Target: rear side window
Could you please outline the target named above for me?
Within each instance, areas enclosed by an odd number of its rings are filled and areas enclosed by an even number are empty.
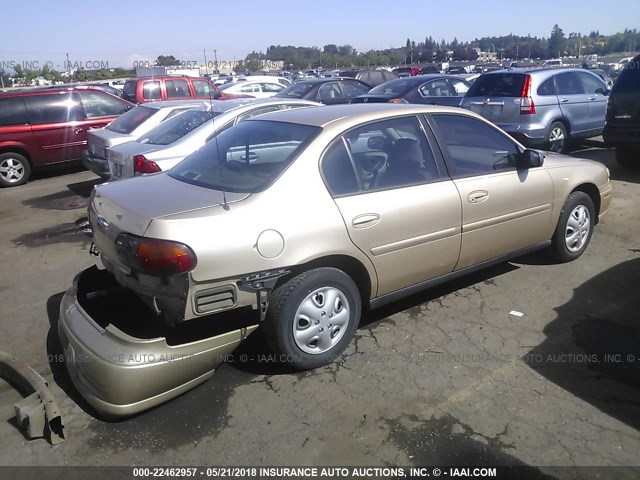
[[[211,121],[218,113],[199,110],[191,110],[176,116],[162,123],[137,140],[139,142],[144,144],[163,145],[167,145],[173,143],[198,127],[207,121]]]
[[[185,80],[165,80],[165,86],[167,94],[167,98],[186,98],[190,97],[188,85]]]
[[[0,98],[0,126],[17,125],[23,125],[28,123],[28,120],[24,102],[22,97],[11,97],[9,98]]]
[[[475,80],[467,93],[467,97],[489,96],[498,97],[518,97],[522,96],[523,87],[525,82],[526,74],[514,73],[499,73],[482,75]]]
[[[348,152],[344,144],[342,137],[340,137],[331,145],[324,155],[322,161],[322,172],[324,179],[332,194],[337,196],[359,192],[360,189],[354,169]]]
[[[37,125],[38,124],[61,123],[84,120],[84,112],[77,94],[55,94],[26,96],[24,98],[31,124]]]
[[[129,134],[152,116],[158,110],[142,106],[138,106],[119,117],[107,127],[108,130],[119,133],[125,134]]]
[[[148,81],[143,83],[143,98],[149,100],[157,100],[161,99],[160,81]]]
[[[79,93],[85,112],[87,118],[96,118],[108,116],[115,116],[120,115],[127,111],[126,104],[108,95],[101,92],[81,91]]]
[[[582,94],[582,90],[578,79],[576,75],[572,72],[569,72],[556,75],[556,83],[558,91],[558,95],[563,95]]]
[[[625,67],[614,85],[614,92],[619,93],[636,93],[640,92],[640,57],[636,57],[628,63],[627,67]]]
[[[550,77],[541,84],[537,90],[537,94],[541,96],[552,96],[556,95],[556,89],[554,77]]]

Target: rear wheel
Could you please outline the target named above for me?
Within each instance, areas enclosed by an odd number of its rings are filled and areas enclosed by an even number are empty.
[[[628,168],[636,168],[640,167],[640,151],[629,148],[620,147],[616,147],[615,153],[617,162],[623,167]]]
[[[564,124],[560,122],[555,122],[550,125],[546,140],[547,150],[558,153],[564,153],[567,151],[569,143],[569,135]]]
[[[552,238],[552,243],[550,250],[554,258],[561,262],[566,262],[574,260],[581,256],[586,249],[590,241],[592,234],[596,217],[595,209],[591,198],[584,192],[577,191],[570,194],[565,203],[561,212],[555,232]]]
[[[361,303],[359,292],[353,280],[342,271],[334,268],[319,268],[304,272],[290,280],[273,291],[264,323],[264,336],[270,348],[277,356],[278,360],[299,369],[311,369],[331,362],[347,347],[354,335],[360,319]]]
[[[11,152],[0,154],[0,186],[7,187],[17,186],[26,183],[31,173],[31,167],[27,159],[22,155]]]

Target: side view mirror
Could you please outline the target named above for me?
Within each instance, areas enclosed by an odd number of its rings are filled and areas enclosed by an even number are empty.
[[[610,92],[611,91],[607,88],[606,88],[602,87],[604,88],[599,88],[595,90],[595,93],[597,93],[601,94],[605,96],[608,96]]]
[[[542,166],[544,161],[544,155],[540,151],[529,149],[525,149],[524,152],[520,153],[517,158],[517,169],[526,169],[538,167]]]
[[[367,145],[370,150],[384,150],[385,145],[386,141],[385,137],[381,136],[372,136],[374,137],[370,137],[367,141]]]

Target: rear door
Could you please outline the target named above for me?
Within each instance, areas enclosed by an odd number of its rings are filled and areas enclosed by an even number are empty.
[[[378,296],[398,290],[450,272],[456,264],[460,249],[460,227],[461,211],[460,198],[453,182],[438,165],[418,118],[412,116],[378,121],[352,130],[335,140],[321,158],[322,175],[343,217],[351,240],[373,262],[378,278]],[[395,175],[388,181],[384,181],[385,176],[391,174],[391,164],[402,165],[407,175],[403,177]],[[407,154],[412,158],[399,157],[397,147],[401,144],[409,144],[414,146]],[[388,149],[380,149],[386,144]]]
[[[579,79],[576,72],[566,72],[555,75],[555,79],[557,90],[557,96],[560,109],[563,115],[568,121],[571,127],[571,134],[582,133],[589,130],[589,103],[588,96],[584,93]]]
[[[516,169],[516,160],[520,150],[513,140],[492,126],[480,120],[466,116],[451,114],[434,114],[428,117],[438,139],[462,202],[462,240],[460,258],[455,268],[459,270],[548,240],[553,196],[553,185],[550,177],[543,167],[520,170]]]
[[[85,116],[78,93],[63,93],[46,93],[25,96],[24,98],[34,138],[35,148],[33,162],[36,166],[61,162],[80,158],[87,141],[86,137]]]

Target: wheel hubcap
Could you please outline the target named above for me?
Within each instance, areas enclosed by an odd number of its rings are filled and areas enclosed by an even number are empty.
[[[581,250],[587,242],[590,231],[590,214],[588,209],[583,205],[578,205],[571,213],[568,220],[565,233],[565,242],[568,250],[575,253]]]
[[[0,177],[4,180],[9,183],[15,183],[21,181],[24,176],[24,165],[16,159],[12,158],[8,158],[3,160],[0,164]]]
[[[558,152],[562,150],[564,144],[565,138],[564,132],[559,128],[555,128],[551,131],[549,140],[550,142],[550,147],[551,151]]]
[[[345,334],[350,318],[350,306],[344,292],[334,287],[323,287],[311,292],[300,304],[296,312],[293,325],[293,337],[296,344],[303,352],[310,354],[321,354],[333,348]]]

